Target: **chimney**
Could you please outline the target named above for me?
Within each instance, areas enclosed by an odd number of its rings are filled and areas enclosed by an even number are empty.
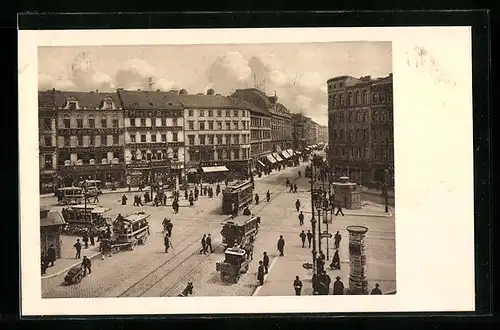
[[[209,95],[214,95],[215,93],[214,89],[208,89],[206,94]]]
[[[184,94],[188,94],[187,90],[185,89],[181,89],[179,92],[179,94],[186,95]]]
[[[169,93],[178,94],[178,91],[174,89],[171,89],[169,92]]]

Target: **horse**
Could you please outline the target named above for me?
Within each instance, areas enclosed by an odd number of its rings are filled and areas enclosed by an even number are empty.
[[[179,297],[188,297],[188,296],[193,294],[193,289],[194,287],[192,282],[188,282],[187,286],[184,289],[178,296]]]

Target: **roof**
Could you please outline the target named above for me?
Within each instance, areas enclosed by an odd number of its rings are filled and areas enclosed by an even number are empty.
[[[229,171],[227,167],[225,166],[212,166],[210,167],[202,167],[203,172],[206,173],[220,172],[224,172]]]
[[[231,96],[238,99],[246,101],[253,104],[258,108],[265,110],[270,108],[274,105],[265,94],[265,93],[255,88],[249,88],[247,89],[237,89]]]
[[[228,248],[227,250],[226,248],[225,254],[235,255],[238,256],[242,256],[246,254],[245,250],[237,248]]]
[[[101,92],[83,92],[61,91],[53,91],[55,99],[56,107],[62,107],[66,105],[67,99],[73,97],[78,100],[80,107],[95,108],[101,108],[102,101],[109,97],[116,103],[117,107],[119,99],[117,93]]]
[[[151,216],[148,214],[131,214],[124,217],[125,220],[131,222],[139,221],[140,220],[149,218]]]
[[[175,109],[177,110],[182,108],[181,103],[174,96],[177,95],[171,92],[157,91],[134,91],[118,90],[118,94],[123,108],[128,109],[156,109],[154,110],[163,109]]]
[[[264,109],[262,109],[251,103],[247,101],[236,98],[237,97],[230,96],[231,99],[238,104],[240,104],[245,107],[249,110],[254,113],[257,113],[266,116],[271,116],[271,113]]]
[[[235,217],[231,217],[224,222],[224,224],[232,224],[236,225],[241,226],[248,222],[248,221],[252,220],[258,217],[251,215],[250,216],[244,215],[238,215]]]
[[[229,109],[247,109],[247,107],[239,103],[228,97],[220,95],[192,94],[180,94],[173,92],[154,92],[161,94],[164,98],[164,102],[167,100],[173,104],[178,104],[178,107],[191,108]],[[152,92],[137,92],[140,93],[154,93]]]
[[[40,226],[43,227],[58,225],[62,225],[66,224],[61,212],[57,210],[49,210],[46,216],[40,218]]]
[[[46,91],[38,91],[38,107],[41,108],[48,108],[53,109],[55,106],[55,98],[54,91],[50,90]]]

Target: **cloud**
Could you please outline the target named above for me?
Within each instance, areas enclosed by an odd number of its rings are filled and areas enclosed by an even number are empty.
[[[70,78],[62,76],[57,77],[53,77],[47,74],[43,73],[38,73],[38,89],[41,90],[57,89],[58,90],[70,90],[75,89],[76,86]]]
[[[248,84],[252,71],[248,64],[248,61],[238,52],[228,52],[215,60],[209,68],[207,73],[210,86],[218,92],[222,94],[228,94],[233,90],[237,88],[245,88]]]

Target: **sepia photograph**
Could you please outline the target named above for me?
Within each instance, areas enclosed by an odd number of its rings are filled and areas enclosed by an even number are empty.
[[[418,266],[439,267],[426,259],[432,246],[421,243],[442,238],[439,226],[428,213],[420,214],[421,203],[436,199],[429,190],[439,193],[450,187],[451,178],[428,176],[435,170],[415,163],[415,159],[429,144],[413,130],[414,117],[433,112],[422,102],[445,108],[451,105],[431,100],[446,93],[455,93],[462,86],[443,64],[434,76],[403,73],[402,63],[415,72],[440,64],[427,48],[417,45],[396,48],[393,35],[358,33],[359,37],[295,39],[293,29],[270,29],[270,41],[245,36],[237,42],[238,29],[234,29],[217,41],[216,32],[187,30],[187,38],[169,43],[148,42],[131,33],[132,44],[115,41],[63,42],[64,37],[49,36],[30,49],[37,49],[30,93],[37,90],[37,99],[30,103],[30,113],[37,113],[37,122],[21,123],[33,136],[25,150],[32,173],[38,148],[38,182],[30,182],[30,206],[21,208],[31,216],[21,222],[22,240],[39,237],[39,250],[24,259],[23,287],[28,281],[38,304],[58,304],[51,313],[86,313],[82,310],[64,308],[73,299],[96,309],[86,314],[103,313],[110,307],[117,311],[132,298],[175,299],[168,312],[156,304],[156,312],[173,313],[177,307],[201,303],[201,298],[224,298],[216,303],[222,312],[252,306],[253,310],[273,312],[271,301],[297,303],[291,311],[340,311],[342,307],[325,307],[322,295],[353,305],[354,299],[365,299],[367,307],[349,307],[351,311],[395,309],[372,299],[385,299],[395,305],[419,291]],[[473,227],[473,221],[467,200],[456,226]],[[427,98],[411,94],[416,90],[397,83],[405,79],[428,89]],[[448,145],[458,158],[464,155],[457,147],[466,136]],[[61,31],[72,40],[85,31]],[[323,306],[317,310],[306,302],[309,296]],[[467,191],[458,188],[455,192],[466,194],[454,200],[466,200]],[[278,42],[280,36],[291,36],[289,41]],[[406,106],[399,106],[396,100],[406,99]],[[445,118],[434,111],[434,121]],[[168,31],[182,39],[180,31]],[[132,300],[141,306],[148,300]],[[436,278],[430,288],[441,285]],[[153,39],[152,31],[141,31]],[[430,303],[420,308],[437,308]],[[115,298],[111,304],[101,298]]]

